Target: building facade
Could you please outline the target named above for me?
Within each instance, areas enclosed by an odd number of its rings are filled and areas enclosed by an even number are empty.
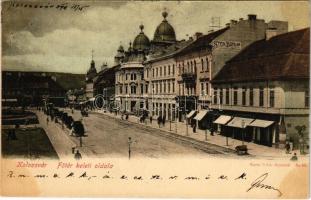
[[[223,135],[268,146],[276,146],[283,145],[286,139],[294,144],[294,149],[298,147],[300,143],[308,138],[309,106],[309,56],[310,52],[309,45],[309,29],[305,29],[278,35],[277,33],[271,34],[272,29],[268,29],[266,39],[260,40],[250,45],[244,50],[228,62],[212,81],[213,85],[213,103],[210,107],[217,111],[219,120],[215,118],[216,124]],[[298,134],[299,127],[305,127],[303,136]]]

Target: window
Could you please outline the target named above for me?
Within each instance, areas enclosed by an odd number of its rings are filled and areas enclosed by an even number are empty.
[[[164,66],[164,76],[166,76],[166,66]]]
[[[175,65],[173,63],[172,69],[172,73],[174,76],[175,72]]]
[[[201,82],[201,95],[204,95],[204,84],[205,83]]]
[[[160,76],[162,76],[162,67],[160,67]]]
[[[254,97],[253,88],[250,88],[249,91],[249,105],[252,106],[253,106],[253,101]]]
[[[246,88],[243,87],[242,90],[242,105],[245,106],[246,104]]]
[[[203,73],[204,69],[204,63],[202,58],[201,60],[201,70]]]
[[[128,74],[126,74],[126,80],[128,80]]]
[[[125,85],[125,93],[128,94],[128,85]]]
[[[220,88],[220,92],[219,97],[220,104],[223,104],[223,92],[222,88]]]
[[[209,95],[209,84],[210,83],[206,82],[206,93],[204,94]]]
[[[209,71],[209,61],[207,57],[206,60],[206,71]]]
[[[226,100],[226,104],[229,105],[229,89],[228,87],[225,91],[226,95],[225,93],[226,98],[225,96]]]
[[[166,93],[166,82],[163,82],[163,92]]]
[[[214,104],[217,104],[217,88],[214,88]]]
[[[238,89],[236,88],[234,88],[233,95],[233,104],[236,105],[238,104]]]
[[[132,85],[134,86],[131,86],[131,94],[136,94],[136,86]]]
[[[270,92],[269,97],[269,101],[270,107],[274,107],[275,103],[275,94],[273,89],[271,89]]]
[[[153,72],[155,72],[153,68],[152,71],[153,77],[155,77],[155,73]]]
[[[156,93],[158,93],[158,83],[156,83]]]
[[[178,71],[178,75],[181,75],[181,65],[179,63]]]
[[[158,76],[158,68],[156,68],[156,76]]]
[[[149,75],[149,69],[147,69],[146,72],[146,76],[148,79]]]
[[[148,85],[146,83],[145,88],[145,93],[148,93]]]
[[[162,82],[159,83],[160,93],[162,93]]]
[[[171,84],[172,83],[168,82],[168,93],[172,92],[170,91],[171,89]]]
[[[171,68],[169,64],[168,66],[168,74],[169,76],[171,72]]]
[[[175,92],[175,85],[173,80],[172,83],[172,92]]]
[[[122,94],[123,93],[122,88],[123,87],[122,84],[119,88],[119,93]]]
[[[144,92],[143,90],[144,88],[143,84],[141,84],[141,94],[145,93]]]
[[[309,90],[308,90],[306,91],[305,92],[305,107],[309,107]]]
[[[259,106],[263,106],[264,104],[264,89],[263,88],[259,88]]]

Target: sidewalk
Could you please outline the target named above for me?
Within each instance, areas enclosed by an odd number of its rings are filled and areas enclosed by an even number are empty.
[[[74,154],[72,154],[72,147],[75,147],[76,150],[79,150],[82,155],[83,158],[91,156],[94,156],[94,153],[88,149],[89,148],[83,146],[79,148],[79,142],[78,138],[70,136],[69,135],[69,130],[66,128],[62,129],[61,125],[50,120],[48,124],[46,122],[47,115],[46,115],[42,112],[38,111],[34,111],[38,117],[39,123],[40,123],[39,127],[42,127],[45,131],[51,142],[60,159],[63,158],[74,158]]]
[[[128,122],[139,124],[143,126],[151,127],[157,129],[168,132],[185,137],[209,144],[216,145],[220,147],[227,148],[228,150],[235,151],[235,147],[242,144],[241,140],[234,139],[232,138],[228,138],[228,147],[226,144],[226,137],[222,136],[215,132],[213,137],[211,136],[209,131],[205,132],[205,130],[196,129],[196,133],[193,133],[192,127],[188,124],[188,135],[187,132],[187,128],[184,122],[171,123],[171,128],[169,120],[166,122],[164,127],[159,128],[156,120],[153,120],[151,125],[149,119],[150,118],[146,119],[146,123],[139,123],[139,117],[134,116],[130,114]],[[251,142],[243,142],[248,148],[248,152],[251,156],[255,156],[257,158],[281,158],[290,159],[293,154],[286,154],[284,149],[279,149],[256,144]],[[119,119],[121,120],[121,115],[117,115],[117,116],[113,113],[106,112],[98,110],[96,113],[104,114],[104,115]],[[301,156],[298,151],[296,155]],[[207,132],[207,141],[205,136]]]

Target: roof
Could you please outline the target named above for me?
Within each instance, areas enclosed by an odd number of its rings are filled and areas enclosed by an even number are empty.
[[[184,48],[180,51],[179,50],[178,54],[185,54],[189,52],[194,52],[192,51],[199,50],[205,48],[216,38],[222,34],[230,28],[231,27],[226,27],[222,29],[220,29],[218,30],[208,34],[202,36],[198,38]]]
[[[310,42],[310,28],[299,30],[275,36],[267,40],[265,39],[257,41],[251,44],[230,60],[225,65],[214,78],[212,82],[214,83],[229,82],[244,82],[251,81],[274,80],[309,78],[309,58],[310,48],[309,44]]]
[[[169,58],[176,55],[180,55],[207,47],[215,38],[222,34],[230,28],[231,27],[227,27],[216,31],[202,36],[195,40],[193,40],[181,41],[177,43],[172,45],[165,49],[163,49],[163,53],[160,55],[151,55],[150,60],[147,61],[149,62],[153,62],[164,59]]]

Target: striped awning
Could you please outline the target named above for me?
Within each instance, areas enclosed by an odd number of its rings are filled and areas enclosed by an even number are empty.
[[[250,126],[248,125],[254,121],[254,119],[250,118],[234,117],[227,125],[227,126],[239,128],[244,128],[248,126]]]
[[[187,114],[186,117],[186,118],[190,118],[194,115],[196,111],[194,110],[193,110]]]
[[[224,125],[228,123],[231,119],[233,117],[225,115],[222,115],[216,119],[213,123]]]
[[[257,119],[255,120],[251,123],[248,125],[250,126],[264,128],[268,127],[274,123],[274,121],[263,120]]]
[[[203,110],[199,111],[199,112],[194,118],[194,119],[199,121],[203,119],[204,117],[208,112],[208,110]]]

